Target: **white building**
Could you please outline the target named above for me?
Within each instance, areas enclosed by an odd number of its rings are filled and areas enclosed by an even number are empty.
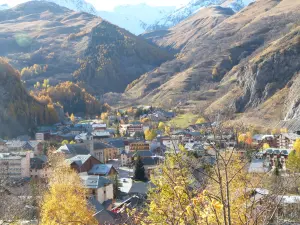
[[[33,153],[31,152],[26,152],[24,153],[1,153],[0,156],[0,172],[1,176],[5,176],[9,178],[13,178],[18,179],[23,178],[30,177],[30,159],[33,155]]]
[[[84,185],[88,190],[89,188],[89,195],[90,193],[91,197],[95,197],[101,204],[109,200],[113,200],[113,186],[112,182],[108,179],[104,177],[95,175],[87,175],[87,173],[82,173],[80,174],[79,174],[81,179],[82,179]]]

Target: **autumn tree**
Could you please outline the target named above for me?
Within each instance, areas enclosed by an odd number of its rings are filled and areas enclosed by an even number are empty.
[[[73,113],[72,113],[70,117],[70,120],[73,122],[71,123],[75,123],[75,117]]]
[[[165,124],[163,122],[159,122],[158,127],[159,130],[165,130]]]
[[[49,190],[44,194],[41,205],[41,224],[49,225],[62,224],[98,224],[93,217],[94,213],[93,209],[89,207],[87,199],[88,199],[88,194],[87,189],[85,189],[80,178],[78,174],[65,163],[63,156],[55,154],[50,154],[49,157],[50,163],[52,167],[52,171],[51,175],[48,180],[49,184]]]
[[[201,124],[206,122],[205,118],[201,117],[197,119],[196,124]]]
[[[61,144],[64,145],[69,144],[69,141],[67,140],[63,140]]]
[[[49,83],[49,79],[44,79],[42,86],[46,91],[50,86]]]
[[[171,131],[171,130],[170,126],[165,126],[165,133],[166,135],[170,135]]]
[[[286,164],[287,168],[288,169],[292,172],[300,172],[300,139],[296,139],[296,140],[293,145],[293,151],[289,154],[288,159]]]
[[[152,141],[157,135],[156,131],[152,129],[147,129],[147,131],[146,129],[144,133],[145,135],[145,139],[148,141]]]
[[[268,143],[264,143],[263,146],[263,150],[265,150],[271,147],[270,146]]]
[[[151,182],[155,185],[150,191],[147,197],[149,204],[146,210],[135,214],[133,218],[135,224],[160,224],[164,225],[179,224],[185,225],[208,224],[216,224],[212,222],[215,221],[214,212],[218,213],[223,208],[219,201],[207,195],[205,191],[191,188],[195,181],[190,171],[190,165],[184,160],[189,158],[187,152],[181,147],[179,152],[167,155],[164,163],[160,165],[153,176],[151,176]],[[132,213],[136,213],[135,209]]]

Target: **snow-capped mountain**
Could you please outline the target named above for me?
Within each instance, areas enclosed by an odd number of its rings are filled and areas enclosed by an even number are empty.
[[[75,11],[84,12],[95,15],[97,15],[97,11],[92,4],[89,3],[84,0],[38,0],[40,1],[44,1],[51,2],[55,3],[59,5]]]
[[[151,30],[166,29],[175,25],[197,12],[200,9],[204,7],[208,7],[214,5],[220,5],[224,7],[229,7],[233,9],[234,11],[238,11],[240,10],[255,0],[191,0],[188,4],[179,8],[171,13],[160,20],[158,20],[153,24],[148,27],[147,30]]]
[[[156,21],[161,19],[175,10],[175,6],[173,7],[156,7],[147,5],[143,3],[144,4],[130,5],[123,5],[115,7],[112,12],[104,11],[98,11],[98,15],[104,19],[108,20],[110,22],[128,30],[133,33],[137,35],[142,33],[146,30],[148,26],[152,25]]]
[[[10,8],[7,4],[4,4],[0,5],[0,10],[5,10]]]

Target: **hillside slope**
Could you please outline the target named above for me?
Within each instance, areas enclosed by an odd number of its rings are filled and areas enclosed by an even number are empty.
[[[274,121],[282,119],[285,115],[279,115],[270,105],[274,104],[272,97],[280,98],[280,104],[286,100],[279,97],[283,96],[285,86],[294,79],[294,75],[299,73],[299,33],[298,29],[300,18],[300,2],[291,0],[258,0],[236,14],[227,18],[207,32],[201,33],[201,29],[197,27],[201,35],[188,37],[184,34],[180,35],[180,28],[177,37],[176,43],[180,43],[183,39],[192,40],[184,43],[176,59],[166,62],[156,69],[144,75],[138,80],[129,85],[125,96],[141,102],[153,103],[162,102],[170,102],[174,105],[185,103],[185,109],[190,107],[204,109],[209,113],[230,108],[238,113],[250,113],[252,109],[260,109],[262,113],[274,115]],[[190,27],[192,35],[193,27]],[[176,26],[174,29],[176,34]]]
[[[36,125],[42,124],[46,124],[52,122],[56,122],[57,116],[53,110],[46,105],[40,103],[28,94],[26,90],[20,80],[20,76],[18,72],[10,66],[7,62],[0,58],[0,137],[11,137],[20,134],[27,134],[33,132]]]
[[[44,1],[30,1],[8,10],[0,11],[0,56],[4,56],[10,59],[10,63],[20,70],[25,67],[30,67],[36,64],[48,68],[42,73],[25,79],[28,87],[33,87],[34,83],[49,78],[51,85],[55,85],[63,81],[84,81],[89,86],[89,90],[99,95],[107,91],[112,91],[121,92],[125,89],[126,85],[144,73],[158,66],[163,62],[172,57],[169,54],[124,30],[101,19],[101,18],[85,13],[75,12],[55,4]]]

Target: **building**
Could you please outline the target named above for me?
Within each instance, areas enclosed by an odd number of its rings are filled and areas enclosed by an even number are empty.
[[[93,131],[105,131],[107,126],[106,124],[101,124],[95,123],[97,124],[92,124],[92,127]]]
[[[11,140],[6,142],[7,150],[10,152],[14,152],[29,151],[33,151],[37,153],[43,150],[43,145],[41,141],[25,141],[15,140]]]
[[[119,130],[121,134],[126,134],[131,135],[139,132],[143,133],[144,131],[143,124],[139,123],[134,123],[136,124],[120,124],[120,126]]]
[[[82,143],[78,144],[67,144],[60,147],[56,152],[57,153],[62,153],[64,154],[66,158],[71,158],[77,155],[86,155],[90,154],[90,150],[86,144]]]
[[[15,179],[26,178],[30,177],[30,159],[33,154],[31,153],[33,152],[24,152],[20,153],[0,153],[0,172],[1,176],[2,176]]]
[[[93,165],[93,166],[88,172],[89,175],[107,176],[111,176],[110,177],[114,176],[118,174],[117,170],[114,168],[112,164],[95,164],[97,165]]]
[[[8,151],[8,149],[5,141],[1,139],[0,140],[0,152],[4,152]]]
[[[72,168],[78,172],[78,173],[87,172],[92,169],[94,165],[99,165],[101,162],[93,156],[89,154],[87,155],[77,155],[71,158],[67,159],[66,160],[66,161],[71,167]]]
[[[93,143],[93,153],[96,158],[102,163],[106,163],[109,159],[116,159],[118,158],[120,154],[118,149],[112,146],[102,142],[98,141],[97,141]]]
[[[106,139],[102,141],[105,142],[105,143],[110,145],[118,149],[119,150],[119,154],[120,153],[125,150],[125,143],[123,139]]]
[[[287,149],[293,149],[293,145],[296,140],[296,139],[300,138],[300,135],[293,133],[284,133],[280,134],[277,138],[277,144],[278,148]]]
[[[141,142],[131,142],[133,143],[129,143],[129,150],[130,152],[137,151],[149,151],[150,149],[150,145],[149,143]]]
[[[48,166],[47,162],[47,158],[37,157],[32,157],[34,158],[30,158],[30,177],[36,179],[45,179],[48,177],[49,177],[50,172],[50,168]]]
[[[102,204],[106,202],[107,201],[112,201],[113,199],[113,186],[112,182],[108,179],[104,177],[95,175],[89,175],[86,173],[83,173],[79,174],[81,179],[83,182],[84,186],[88,189],[90,197],[93,197]]]

